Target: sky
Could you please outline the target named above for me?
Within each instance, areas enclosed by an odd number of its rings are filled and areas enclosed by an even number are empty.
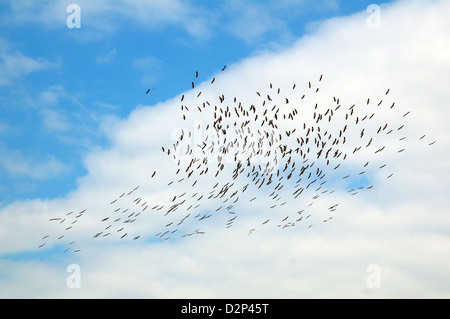
[[[450,218],[448,213],[450,182],[448,84],[450,80],[450,4],[446,1],[341,1],[337,0],[229,1],[0,1],[0,298],[445,298],[450,297]],[[377,153],[362,152],[350,157],[326,179],[336,192],[323,194],[311,203],[312,190],[295,199],[288,197],[288,181],[281,197],[290,199],[271,210],[270,190],[251,186],[235,207],[228,209],[219,200],[203,201],[197,212],[182,207],[167,215],[153,205],[169,207],[174,196],[188,198],[192,193],[209,192],[217,182],[221,185],[231,182],[231,164],[218,176],[199,177],[197,185],[175,181],[176,162],[161,152],[161,146],[170,147],[184,130],[193,132],[192,145],[204,142],[206,125],[211,124],[212,107],[223,93],[228,104],[235,96],[245,105],[261,105],[261,97],[270,94],[283,110],[298,101],[304,119],[315,111],[306,105],[331,105],[339,97],[343,109],[355,105],[356,115],[362,119],[370,107],[377,107],[371,130],[386,122],[397,129],[374,142],[388,151]],[[134,211],[138,198],[149,207],[135,222],[126,226],[128,236],[92,236],[104,230],[115,209]],[[184,225],[168,241],[154,235],[172,228],[166,224],[182,220]],[[349,147],[360,140],[360,130],[348,131]],[[293,222],[303,208],[303,221],[278,227],[285,216]],[[181,119],[180,102],[191,109],[187,120]],[[338,132],[343,119],[330,122],[328,130]],[[246,185],[245,179],[236,179],[233,191]],[[365,163],[370,162],[365,174],[359,175]],[[198,101],[215,101],[206,108]],[[196,214],[209,217],[201,221],[192,217]],[[312,94],[307,83],[320,90]],[[225,228],[234,216],[233,227]],[[335,212],[328,208],[339,203]]]

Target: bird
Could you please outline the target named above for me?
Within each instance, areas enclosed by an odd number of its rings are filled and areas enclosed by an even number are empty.
[[[312,205],[338,190],[328,181],[339,178],[348,179],[345,184],[357,183],[358,176],[369,173],[371,165],[367,160],[370,156],[376,157],[378,153],[395,152],[380,144],[382,137],[398,139],[390,128],[397,127],[399,131],[405,126],[388,117],[373,116],[385,107],[373,108],[374,104],[365,108],[359,108],[357,104],[347,107],[337,96],[333,96],[333,106],[314,102],[305,104],[307,94],[300,93],[296,98],[296,84],[292,84],[292,90],[284,90],[283,86],[276,89],[277,94],[283,90],[284,97],[274,94],[274,83],[270,78],[262,88],[256,88],[256,96],[252,95],[253,101],[240,101],[239,97],[227,96],[218,90],[218,102],[196,100],[195,104],[190,100],[181,104],[177,110],[184,120],[201,114],[204,125],[195,125],[201,134],[200,139],[192,143],[191,131],[182,130],[169,145],[160,146],[163,154],[174,160],[174,169],[171,173],[178,178],[160,181],[159,169],[152,166],[145,182],[155,185],[157,181],[172,192],[169,198],[147,197],[146,191],[136,187],[109,202],[121,204],[110,208],[120,216],[129,210],[126,218],[113,218],[115,223],[106,223],[107,227],[102,226],[103,231],[92,234],[101,240],[111,234],[103,232],[111,228],[113,234],[120,233],[121,239],[126,237],[128,224],[143,222],[142,216],[157,214],[167,219],[161,226],[166,228],[155,235],[165,241],[178,236],[187,237],[204,234],[200,229],[180,234],[176,225],[201,222],[206,224],[210,218],[219,214],[230,214],[234,216],[223,226],[227,229],[233,226],[239,213],[235,205],[238,201],[253,202],[262,194],[270,194],[266,200],[257,203],[262,215],[270,210],[279,212],[299,203],[295,201],[299,196],[313,200],[294,210],[301,216],[288,222],[290,215],[280,218],[282,224],[276,226],[283,229],[293,227],[312,216],[301,215]],[[360,184],[348,191],[349,195],[356,196],[374,187]],[[67,213],[66,219],[52,218],[67,226],[77,228],[80,223],[75,225]],[[260,225],[271,226],[269,215],[261,218]],[[319,88],[311,81],[306,81],[308,88],[319,92]],[[347,172],[345,163],[350,161],[354,167],[353,172]],[[190,210],[183,219],[176,216],[177,212]],[[339,208],[337,203],[327,208],[330,213]],[[105,215],[97,221],[105,222],[110,219],[111,215]],[[197,99],[208,94],[202,90],[197,93]],[[249,226],[249,235],[257,229],[254,224]],[[359,159],[359,154],[368,155],[367,159]],[[398,153],[403,152],[407,146],[396,149]],[[133,240],[139,239],[141,235],[132,235]],[[389,118],[389,122],[380,122],[382,118]],[[318,102],[326,90],[321,90]],[[405,135],[400,141],[409,142]],[[321,220],[329,222],[333,216]],[[380,100],[377,106],[387,103]],[[210,84],[215,83],[215,78],[211,78]],[[195,83],[191,81],[191,87],[195,88]],[[389,89],[381,93],[388,95]],[[200,73],[195,71],[196,80]],[[189,157],[186,162],[181,156]],[[319,82],[324,78],[320,73]],[[365,104],[370,105],[370,97]],[[179,100],[184,101],[184,94]]]

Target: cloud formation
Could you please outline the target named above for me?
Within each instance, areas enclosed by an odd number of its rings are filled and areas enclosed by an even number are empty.
[[[76,2],[80,9],[82,28],[95,37],[106,35],[116,31],[124,21],[130,24],[152,31],[169,26],[180,28],[192,36],[199,37],[207,36],[209,32],[207,26],[207,12],[201,8],[195,6],[189,2],[176,0],[160,1],[155,0],[149,1],[138,0],[126,1],[109,1],[101,0],[93,2],[81,0]],[[3,24],[12,25],[32,23],[50,29],[62,29],[67,28],[66,21],[69,15],[66,11],[67,6],[73,2],[69,1],[60,1],[56,2],[48,0],[33,2],[19,0],[10,3],[8,15],[3,16]]]
[[[50,155],[43,159],[35,161],[25,156],[20,152],[16,150],[4,149],[0,149],[0,164],[5,171],[11,176],[28,177],[39,180],[48,179],[67,172],[70,168]]]
[[[4,85],[11,84],[15,80],[19,79],[31,73],[51,68],[57,67],[58,64],[49,62],[46,58],[41,57],[37,58],[33,58],[25,55],[21,52],[12,48],[10,43],[4,39],[0,37],[0,85]]]

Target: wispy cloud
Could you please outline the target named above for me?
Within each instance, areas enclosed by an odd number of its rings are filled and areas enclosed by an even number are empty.
[[[39,114],[42,118],[42,122],[45,128],[51,131],[60,133],[67,132],[71,129],[78,131],[80,130],[81,126],[76,127],[77,118],[81,114],[84,107],[82,103],[73,95],[68,92],[62,85],[53,85],[39,94],[38,98],[33,99],[34,107],[38,109]],[[64,106],[60,105],[64,102]],[[76,107],[68,107],[72,105]]]
[[[144,56],[146,57],[137,58],[134,60],[132,64],[134,68],[138,69],[149,68],[155,68],[160,66],[161,65],[161,61],[158,59],[154,57],[150,56]]]
[[[150,1],[140,0],[124,1],[126,0],[115,1],[97,0],[99,1],[77,0],[81,13],[82,25],[81,30],[91,34],[94,38],[101,37],[113,33],[120,27],[121,23],[125,21],[128,26],[136,26],[150,31],[172,26],[185,30],[190,35],[194,37],[205,37],[210,33],[207,24],[208,12],[197,5],[187,1],[174,0],[162,1],[154,0]],[[67,29],[66,22],[68,15],[65,8],[72,2],[66,1],[55,2],[50,0],[45,0],[37,2],[32,2],[19,0],[9,3],[9,8],[2,17],[2,23],[9,25],[20,25],[30,23],[36,24],[49,29]]]
[[[26,177],[37,180],[45,180],[67,173],[70,169],[70,167],[59,161],[52,155],[48,155],[41,159],[36,159],[30,156],[26,156],[17,150],[1,148],[0,151],[0,165],[7,173],[9,175],[13,177]]]
[[[304,0],[262,1],[221,1],[218,6],[195,1],[170,0],[166,1],[150,0],[112,1],[100,0],[96,1],[81,0],[77,1],[81,11],[82,28],[74,32],[66,33],[69,36],[84,40],[96,40],[110,36],[123,27],[131,28],[135,27],[150,32],[160,31],[166,28],[174,28],[183,31],[192,38],[206,40],[224,31],[249,44],[253,44],[261,40],[270,32],[276,33],[279,37],[292,38],[288,24],[304,18],[309,13],[316,13],[325,10],[329,12],[338,12],[339,5],[337,0],[322,0],[313,2]],[[9,4],[0,22],[6,25],[36,24],[43,28],[54,30],[67,29],[66,22],[68,15],[66,8],[70,1],[61,1],[56,4],[50,0],[43,0],[39,2],[31,2],[23,0],[18,0]]]
[[[49,62],[46,58],[42,57],[35,58],[27,56],[17,50],[14,50],[6,40],[0,38],[0,85],[4,85],[11,84],[15,80],[22,78],[31,73],[43,70],[57,67],[60,64]]]
[[[64,114],[60,111],[48,108],[40,109],[40,113],[43,119],[42,120],[45,127],[50,130],[54,132],[67,132],[72,126],[70,119]]]
[[[265,3],[259,2],[256,3],[252,2],[233,1],[225,3],[223,13],[230,17],[230,18],[225,26],[226,31],[243,40],[250,43],[261,39],[264,34],[269,31],[285,28],[285,20],[277,16],[276,11]]]
[[[143,56],[145,57],[136,58],[132,63],[132,67],[142,72],[144,75],[141,81],[141,83],[145,86],[151,85],[155,84],[159,76],[159,73],[163,65],[162,61],[152,56]]]
[[[113,48],[113,49],[107,52],[108,53],[101,54],[96,57],[96,63],[103,64],[107,64],[111,63],[114,59],[117,53],[117,52],[116,48]]]
[[[269,33],[276,33],[279,41],[286,39],[292,40],[291,28],[288,27],[289,24],[307,17],[309,13],[328,11],[334,12],[338,10],[339,6],[335,0],[307,1],[302,0],[298,1],[286,0],[282,1],[227,1],[223,3],[220,18],[224,23],[220,25],[224,30],[238,38],[250,44],[260,41]]]
[[[43,104],[47,106],[52,106],[57,105],[60,101],[61,99],[69,97],[64,87],[60,85],[53,85],[46,90],[40,93],[39,100],[38,102]]]

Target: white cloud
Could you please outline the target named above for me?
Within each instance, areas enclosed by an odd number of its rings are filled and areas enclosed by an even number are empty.
[[[143,68],[150,68],[158,66],[161,64],[161,61],[154,57],[150,56],[145,56],[147,57],[136,58],[133,62],[132,64],[134,68],[140,69]]]
[[[65,164],[59,161],[53,156],[49,155],[45,158],[40,160],[36,160],[25,156],[20,151],[2,148],[0,151],[0,164],[9,175],[19,177],[23,176],[33,178],[31,179],[43,180],[57,176],[65,173],[70,169]]]
[[[80,0],[76,2],[80,8],[81,24],[82,36],[88,34],[93,37],[104,36],[117,30],[121,22],[125,20],[128,25],[137,26],[151,31],[169,26],[173,26],[183,29],[190,35],[196,37],[204,37],[210,35],[207,26],[207,18],[209,14],[202,9],[187,2],[178,0],[158,1],[135,0],[129,1],[108,1],[104,0],[92,1]],[[46,0],[33,3],[19,0],[9,4],[8,15],[3,15],[2,20],[4,24],[18,24],[33,23],[49,29],[67,29],[66,20],[69,15],[66,11],[66,7],[73,2],[69,1],[60,1],[56,3],[50,0]]]
[[[267,32],[276,31],[277,35],[292,40],[287,24],[297,19],[302,19],[306,14],[319,12],[325,10],[336,12],[338,8],[337,0],[322,0],[313,2],[303,1],[258,1],[225,1],[218,6],[211,7],[194,1],[168,0],[164,1],[152,0],[111,1],[101,0],[94,1],[79,0],[76,4],[80,6],[81,20],[81,32],[73,32],[67,33],[79,39],[97,39],[114,33],[124,25],[135,26],[151,32],[168,27],[174,27],[183,30],[189,35],[198,39],[205,39],[223,30],[248,43],[254,43],[262,38]],[[22,0],[17,0],[10,4],[8,14],[2,17],[2,22],[8,25],[33,23],[45,28],[61,30],[67,28],[66,20],[69,15],[66,11],[66,7],[73,2],[68,0],[56,2],[47,0],[34,3]]]
[[[43,118],[43,123],[46,128],[52,131],[57,132],[63,132],[68,131],[71,127],[72,126],[69,119],[63,114],[62,113],[55,110],[53,110],[49,108],[45,108],[40,111],[41,114]]]
[[[225,11],[228,11],[231,17],[230,21],[226,27],[228,31],[237,37],[249,42],[259,39],[262,35],[271,30],[285,27],[284,20],[275,17],[271,9],[274,9],[266,4],[257,4],[237,1],[227,2],[228,3],[224,7]]]
[[[98,137],[99,131],[98,126],[101,118],[108,117],[99,110],[91,109],[84,105],[82,101],[83,97],[83,92],[71,92],[61,85],[53,85],[40,93],[37,98],[31,99],[27,103],[38,110],[39,116],[45,129],[54,134],[57,138],[65,143],[72,144],[86,148],[91,147],[95,138]],[[93,102],[93,104],[104,108],[109,106]]]
[[[211,212],[214,216],[207,220],[186,222],[186,231],[203,230],[206,234],[159,242],[151,242],[169,221],[179,221],[187,212],[179,210],[163,217],[164,210],[150,210],[142,214],[139,220],[127,226],[128,237],[120,240],[116,228],[110,237],[93,239],[93,235],[107,226],[101,219],[111,215],[115,207],[137,209],[134,199],[138,197],[153,204],[171,205],[174,194],[210,191],[215,181],[228,182],[226,178],[213,179],[207,176],[194,187],[190,182],[174,183],[173,189],[165,186],[174,178],[174,165],[160,150],[161,145],[172,145],[171,134],[176,128],[193,128],[196,119],[206,119],[199,115],[184,121],[180,118],[180,96],[154,106],[138,108],[125,120],[110,119],[106,128],[112,147],[93,151],[84,159],[88,174],[79,180],[79,188],[62,199],[16,202],[0,210],[0,251],[5,254],[29,252],[47,254],[36,248],[44,234],[51,235],[46,247],[59,242],[56,238],[63,232],[66,242],[74,239],[82,254],[69,254],[56,263],[24,262],[8,256],[0,278],[2,296],[50,296],[65,297],[256,298],[354,297],[359,298],[448,298],[450,294],[448,270],[450,266],[448,201],[450,132],[446,120],[450,115],[446,104],[449,96],[446,84],[450,82],[450,73],[444,71],[450,63],[449,24],[450,4],[446,1],[403,1],[383,8],[381,29],[369,29],[366,24],[367,12],[327,21],[316,32],[305,37],[283,52],[262,54],[228,66],[226,72],[217,72],[214,86],[206,82],[185,93],[184,105],[191,106],[191,115],[198,105],[197,92],[202,91],[201,97],[220,105],[216,98],[223,93],[228,104],[234,96],[245,103],[259,105],[255,91],[267,92],[269,82],[282,89],[280,95],[272,93],[281,108],[285,108],[284,97],[296,102],[304,91],[307,95],[299,111],[309,114],[307,108],[316,98],[322,106],[332,102],[332,95],[340,98],[343,109],[357,102],[356,112],[365,113],[377,101],[384,100],[374,119],[396,127],[405,123],[405,128],[375,142],[386,143],[387,152],[377,155],[362,153],[347,160],[348,170],[357,171],[366,159],[376,164],[388,163],[387,170],[372,169],[371,181],[375,186],[372,191],[361,191],[358,196],[352,196],[341,186],[331,195],[323,195],[310,208],[311,193],[287,203],[283,209],[271,210],[266,207],[273,202],[260,192],[250,189],[248,196],[259,196],[253,203],[243,196],[236,210],[237,222],[230,230],[224,227],[230,215],[226,211],[214,212],[218,203],[201,205],[201,213]],[[65,266],[70,263],[78,263],[82,271],[82,289],[75,290],[65,287]],[[312,216],[285,230],[275,226],[287,215],[293,217],[300,208]],[[372,263],[381,268],[381,289],[367,288],[367,267]],[[70,211],[79,212],[86,208],[86,214],[66,233],[63,224],[47,222],[52,217],[67,217],[67,222],[72,221]],[[21,279],[31,267],[38,267],[41,279],[25,282]],[[308,88],[308,80],[316,87],[320,74],[325,74],[317,98]],[[335,202],[341,203],[332,220],[324,222],[330,215],[327,208]],[[109,203],[124,192],[137,187],[136,192],[124,196],[114,205]],[[349,134],[349,148],[360,136]],[[270,216],[271,222],[264,228],[260,223]],[[396,153],[398,146],[406,146],[405,153]],[[134,234],[141,234],[142,240],[131,240]],[[257,230],[250,236],[246,235],[252,226]],[[149,178],[154,170],[159,171],[154,179]],[[397,140],[404,134],[407,138],[403,143]],[[394,109],[388,109],[393,100],[397,103]],[[368,96],[373,104],[365,106]],[[388,87],[391,91],[389,96],[384,95]],[[407,110],[412,112],[406,117],[402,116]],[[391,172],[395,174],[389,179],[385,178]],[[236,188],[243,182],[236,180]],[[291,89],[297,83],[297,91]]]
[[[276,32],[277,36],[276,45],[284,42],[291,43],[294,38],[287,24],[303,19],[310,13],[314,13],[326,11],[336,12],[339,6],[335,0],[307,1],[302,0],[298,1],[285,0],[287,1],[245,1],[227,1],[223,4],[221,15],[224,29],[228,32],[250,44],[261,40],[268,32]]]
[[[4,85],[11,84],[15,80],[22,78],[30,73],[56,67],[58,64],[49,62],[46,58],[41,57],[37,58],[33,58],[25,55],[19,51],[15,50],[12,50],[10,44],[0,37],[0,85]]]
[[[108,52],[104,54],[101,54],[96,57],[96,62],[102,64],[107,64],[112,62],[115,57],[117,53],[117,52],[116,48],[114,48]]]
[[[45,91],[41,92],[40,97],[40,102],[41,102],[45,105],[49,106],[53,106],[58,104],[61,98],[63,98],[67,96],[67,94],[64,88],[60,85],[54,85]]]
[[[143,80],[142,78],[141,82],[144,86],[154,85],[157,81],[161,67],[163,66],[163,62],[160,60],[152,56],[146,56],[134,59],[132,63],[132,67],[139,70],[144,73]]]

